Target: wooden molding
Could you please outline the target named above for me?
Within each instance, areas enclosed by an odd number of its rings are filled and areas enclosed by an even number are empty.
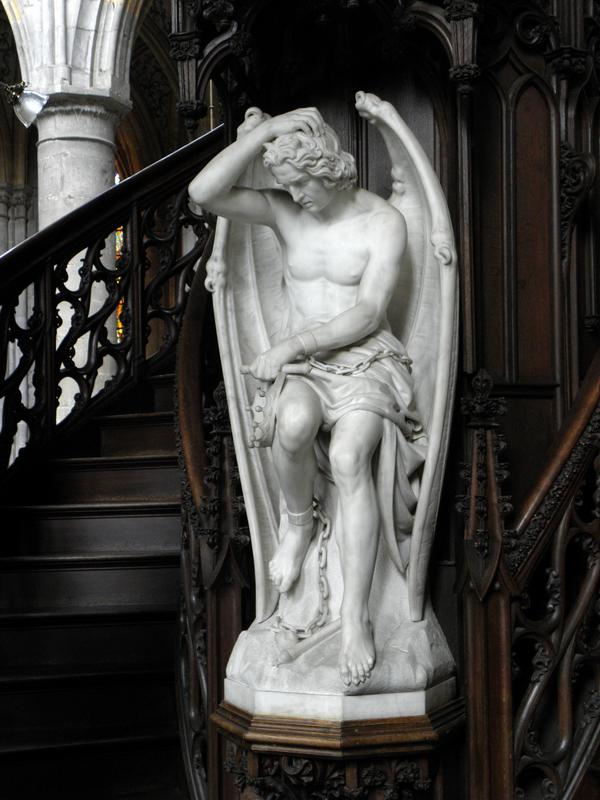
[[[252,751],[287,753],[335,758],[381,755],[400,753],[425,753],[434,751],[442,739],[447,738],[462,728],[465,718],[463,698],[457,698],[426,715],[413,717],[337,722],[256,715],[252,715],[225,702],[221,703],[211,718],[220,731],[241,741]]]

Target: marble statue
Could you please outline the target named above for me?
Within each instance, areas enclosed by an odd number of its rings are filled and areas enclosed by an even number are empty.
[[[342,150],[337,136],[314,107],[272,117],[250,108],[236,140],[204,168],[189,186],[191,200],[220,217],[206,282],[213,293],[218,334],[233,431],[252,540],[256,576],[257,620],[238,640],[227,670],[226,699],[251,711],[340,718],[412,714],[452,695],[453,660],[426,596],[426,579],[446,450],[456,355],[456,258],[447,206],[437,179],[418,142],[390,104],[359,91],[356,111],[380,129],[391,155],[393,192],[389,202],[358,186],[354,158]]]

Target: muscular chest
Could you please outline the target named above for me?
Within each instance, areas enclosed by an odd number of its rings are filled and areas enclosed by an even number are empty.
[[[298,280],[311,280],[323,278],[338,284],[354,285],[360,282],[369,259],[369,249],[362,231],[348,224],[331,226],[328,230],[325,226],[315,226],[309,230],[305,229],[303,235],[289,237],[286,242],[287,265],[290,276]]]

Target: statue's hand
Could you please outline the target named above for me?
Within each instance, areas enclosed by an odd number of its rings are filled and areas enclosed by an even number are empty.
[[[269,139],[274,139],[279,136],[300,131],[310,135],[323,135],[325,128],[325,123],[319,111],[315,107],[297,109],[274,117],[264,123],[268,127]]]
[[[284,366],[296,360],[300,353],[297,345],[292,339],[279,344],[259,355],[247,369],[257,380],[264,381],[273,381],[282,370]]]
[[[244,122],[237,128],[237,137],[238,139],[242,138],[263,123],[270,119],[270,115],[266,114],[256,107],[249,107],[245,113]]]

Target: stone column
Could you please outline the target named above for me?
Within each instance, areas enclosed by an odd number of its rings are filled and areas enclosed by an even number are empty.
[[[32,190],[27,186],[13,188],[11,203],[11,207],[9,211],[9,247],[12,247],[24,241],[28,235],[28,221],[32,195]]]
[[[115,131],[120,115],[118,107],[110,107],[105,99],[90,98],[83,102],[56,101],[51,100],[37,120],[38,137],[38,223],[40,229],[93,198],[114,184],[115,166]]]

